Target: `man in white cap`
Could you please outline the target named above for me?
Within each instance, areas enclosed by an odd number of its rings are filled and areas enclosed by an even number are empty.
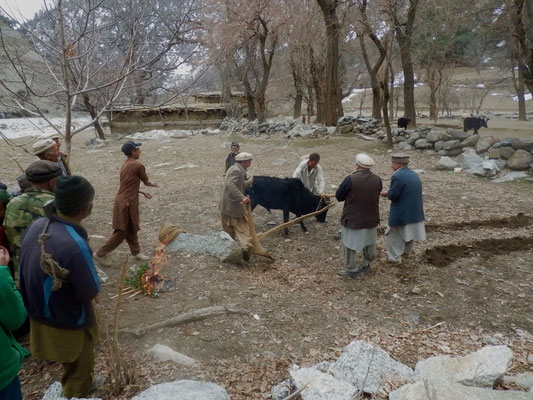
[[[68,156],[65,154],[60,152],[61,143],[60,140],[60,135],[56,132],[52,132],[41,135],[41,139],[52,139],[56,143],[59,154],[58,161],[57,161],[62,171],[62,175],[67,176],[71,175],[70,168],[68,162]]]
[[[387,245],[388,261],[391,263],[401,263],[401,259],[402,255],[406,256],[411,253],[414,240],[426,240],[424,222],[425,218],[423,209],[422,184],[417,173],[408,168],[409,156],[402,154],[394,154],[392,158],[391,168],[395,171],[392,175],[390,189],[387,191],[382,191],[381,196],[388,198],[391,202],[388,224],[385,235]]]
[[[243,254],[243,260],[249,261],[252,248],[251,239],[249,231],[246,207],[250,202],[250,198],[244,194],[246,189],[250,187],[253,182],[253,177],[246,180],[246,171],[250,166],[253,158],[252,154],[245,152],[241,152],[235,156],[235,164],[228,169],[225,176],[219,207],[221,214],[222,229],[240,242]]]
[[[339,202],[344,201],[344,205],[341,220],[342,227],[341,234],[342,249],[345,261],[345,269],[338,272],[338,275],[345,277],[361,278],[363,272],[368,272],[370,268],[370,262],[375,258],[376,250],[377,227],[379,223],[379,199],[382,188],[382,181],[380,177],[370,171],[375,164],[372,158],[365,154],[361,153],[356,155],[356,171],[352,174],[347,176],[336,191],[336,198]]]
[[[59,159],[59,149],[56,143],[53,139],[48,138],[46,139],[41,139],[35,142],[32,146],[32,150],[33,154],[37,156],[41,160],[46,160],[57,163]]]

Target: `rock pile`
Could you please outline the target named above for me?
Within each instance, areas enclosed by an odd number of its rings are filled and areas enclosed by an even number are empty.
[[[271,135],[282,134],[289,138],[307,137],[316,138],[326,136],[335,132],[335,128],[328,128],[310,124],[305,124],[299,119],[295,119],[289,118],[283,121],[265,121],[265,122],[242,120],[239,121],[225,118],[219,129],[223,131],[228,131],[232,133],[239,133],[256,137],[262,134]]]
[[[353,341],[345,349],[341,356],[334,362],[322,362],[312,367],[304,368],[293,366],[290,371],[291,378],[272,388],[272,397],[276,400],[284,399],[293,391],[300,390],[301,400],[349,400],[359,393],[364,393],[381,398],[388,396],[390,400],[428,400],[427,393],[432,394],[431,398],[446,400],[466,399],[519,400],[533,399],[533,393],[521,391],[498,391],[492,389],[496,383],[506,378],[505,374],[511,363],[513,353],[508,346],[487,346],[476,352],[463,357],[436,356],[418,362],[414,370],[390,357],[388,353],[378,347],[363,341]],[[525,377],[519,376],[521,382],[530,382],[531,376]]]

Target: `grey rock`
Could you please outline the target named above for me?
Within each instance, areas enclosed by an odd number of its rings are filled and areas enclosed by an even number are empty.
[[[165,248],[166,251],[184,251],[188,252],[212,255],[225,262],[236,263],[240,263],[242,258],[242,251],[240,245],[232,239],[230,235],[222,231],[220,231],[207,236],[197,235],[186,233],[182,233],[179,235],[170,243]]]
[[[431,131],[427,133],[426,138],[427,141],[430,142],[445,141],[452,140],[453,138],[450,134],[440,131]]]
[[[329,370],[333,363],[334,362],[325,361],[323,361],[319,363],[314,365],[313,368],[325,373],[328,373]]]
[[[336,378],[350,383],[355,386],[358,390],[362,389],[364,392],[373,394],[378,392],[384,385],[388,381],[395,382],[402,381],[400,382],[412,381],[415,377],[412,369],[390,357],[388,353],[378,347],[363,341],[352,341],[345,349],[337,361],[330,367],[329,372]]]
[[[451,141],[446,141],[443,146],[443,150],[450,150],[454,149],[461,148],[461,141],[459,140],[449,140]]]
[[[461,167],[465,169],[469,169],[477,167],[481,165],[484,160],[475,152],[477,151],[463,151],[463,153],[462,154],[458,156],[456,160]]]
[[[97,400],[103,400],[99,398],[70,398],[68,399],[62,396],[62,386],[60,382],[55,382],[47,389],[42,398],[42,400]]]
[[[523,389],[529,389],[533,388],[533,373],[531,372],[526,372],[516,375],[512,376],[508,375],[504,376],[502,380],[503,383],[510,383],[514,384]]]
[[[530,151],[528,152],[533,152],[533,140],[519,140],[513,143],[513,148],[516,150],[521,150],[519,149]]]
[[[487,346],[464,357],[436,356],[420,361],[416,364],[415,371],[418,375],[430,382],[455,382],[468,386],[492,388],[496,381],[502,378],[512,361],[513,353],[509,347],[505,346]]]
[[[426,141],[426,139],[421,139],[423,138],[419,139],[415,142],[414,147],[418,149],[428,149],[433,148],[433,144]]]
[[[338,127],[338,133],[343,134],[349,133],[353,131],[353,128],[351,124],[346,124],[348,125],[343,125]]]
[[[291,390],[293,387],[293,383],[291,379],[287,379],[287,380],[281,382],[277,385],[272,388],[271,393],[273,399],[276,400],[282,400],[286,398],[290,394]]]
[[[414,145],[414,144],[417,140],[421,138],[421,135],[419,133],[415,132],[408,137],[407,141],[410,145]]]
[[[476,150],[477,154],[487,152],[490,147],[492,146],[493,142],[494,139],[490,136],[482,136],[478,141],[476,145]]]
[[[401,150],[408,151],[413,149],[413,147],[407,142],[400,142],[399,144],[398,142],[397,148]]]
[[[507,167],[507,160],[501,159],[493,159],[494,162],[500,170],[502,170]]]
[[[213,383],[190,380],[180,380],[172,382],[159,384],[149,388],[132,398],[132,400],[200,400],[231,400],[225,389]]]
[[[520,140],[517,138],[508,138],[501,140],[497,143],[494,144],[494,147],[497,148],[510,147],[514,147],[514,143],[518,143]]]
[[[439,160],[436,166],[436,169],[441,170],[452,170],[459,166],[457,162],[446,156],[442,156]]]
[[[85,148],[101,148],[107,146],[107,141],[97,138],[93,138],[86,141],[84,146],[81,147]]]
[[[429,383],[423,381],[419,381],[415,383],[406,385],[390,393],[389,394],[389,400],[533,400],[533,394],[517,391],[500,391],[480,388],[470,387],[455,383],[433,382]]]
[[[432,149],[428,149],[423,152],[427,155],[430,155],[431,156],[436,154],[436,152]]]
[[[438,152],[443,149],[443,148],[445,141],[438,141],[434,143],[434,149],[437,153]]]
[[[513,170],[526,170],[530,168],[530,165],[533,161],[533,155],[525,150],[517,150],[508,160],[508,167]]]
[[[524,171],[512,171],[504,175],[499,177],[493,180],[492,182],[499,183],[512,181],[520,179],[523,179],[528,177],[528,173]]]
[[[462,148],[467,147],[474,147],[476,146],[478,141],[479,141],[479,135],[472,135],[465,139],[461,142],[461,146]]]
[[[154,358],[154,359],[165,362],[166,361],[172,361],[177,364],[189,367],[196,365],[196,360],[183,354],[178,352],[167,346],[159,344],[155,344],[153,347],[146,351],[146,353]]]
[[[328,134],[328,129],[325,127],[321,127],[319,128],[318,128],[313,131],[313,135],[318,136],[324,136]]]
[[[492,147],[490,148],[489,148],[487,152],[487,156],[491,159],[497,159],[501,157],[500,150],[499,148]]]
[[[449,129],[448,128],[447,132],[451,137],[453,139],[461,141],[466,140],[471,134],[467,132],[458,131]]]
[[[438,155],[443,156],[451,156],[449,157],[457,156],[463,153],[462,149],[460,148],[455,148],[457,149],[445,150],[441,150],[437,152]]]
[[[290,374],[297,389],[307,386],[300,394],[302,400],[351,400],[357,390],[354,386],[347,382],[336,378],[329,374],[321,372],[313,368],[301,368],[291,370]]]
[[[503,147],[499,149],[501,158],[507,160],[517,151],[512,147]]]
[[[481,165],[478,166],[478,167],[467,170],[466,172],[473,175],[484,177],[492,177],[496,175],[500,170],[497,165],[495,161],[496,160],[489,159],[491,160],[484,160]]]

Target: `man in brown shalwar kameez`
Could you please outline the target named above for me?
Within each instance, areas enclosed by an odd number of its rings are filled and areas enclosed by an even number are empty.
[[[140,190],[140,182],[142,181],[146,186],[157,187],[157,184],[150,182],[145,170],[144,165],[138,161],[141,151],[139,147],[143,144],[128,141],[122,147],[122,152],[127,156],[127,160],[123,164],[120,173],[120,184],[119,189],[114,201],[112,226],[114,231],[101,248],[97,250],[95,259],[106,267],[111,265],[110,260],[106,258],[108,254],[119,246],[124,240],[128,243],[131,253],[137,260],[144,261],[148,261],[150,258],[140,253],[140,247],[138,241],[138,231],[140,230],[139,207],[139,193],[149,199],[153,198],[151,194]]]

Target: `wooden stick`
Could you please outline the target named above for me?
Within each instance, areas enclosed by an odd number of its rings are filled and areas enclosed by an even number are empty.
[[[126,329],[119,331],[122,333],[132,334],[136,336],[144,335],[148,331],[165,327],[184,324],[190,322],[198,321],[212,317],[227,314],[249,314],[249,312],[245,310],[233,308],[232,306],[212,306],[208,307],[181,314],[181,315],[153,324],[133,329]]]
[[[434,325],[424,329],[416,331],[418,333],[422,333],[433,329],[442,325],[446,323],[445,320]]]
[[[126,257],[122,265],[120,278],[119,285],[118,297],[115,309],[115,312],[113,328],[113,336],[116,344],[118,341],[118,325],[119,321],[120,307],[122,299],[122,294],[128,262],[128,254]]]
[[[163,219],[159,219],[152,221],[144,223],[144,224],[139,225],[139,227],[141,227],[156,223],[161,221]]]
[[[308,218],[315,216],[324,212],[330,208],[335,204],[333,202],[325,207],[317,211],[301,216],[290,221],[277,226],[265,232],[257,234],[257,238],[260,240],[267,236],[280,231],[301,221]]]
[[[122,292],[120,292],[124,295],[125,294],[130,294],[134,291],[139,289],[136,289],[129,287],[126,289],[122,290]],[[120,295],[116,294],[118,295],[111,296],[111,299],[114,299],[118,297]]]
[[[263,248],[259,242],[259,240],[255,230],[254,222],[250,204],[249,202],[246,207],[247,218],[249,233],[252,239],[251,241],[253,246],[253,254],[260,255],[273,260],[273,257],[269,254],[267,250]]]
[[[141,293],[143,293],[142,290],[138,290],[128,297],[126,298],[128,299],[132,298],[136,296]]]
[[[289,400],[294,398],[298,395],[310,385],[306,384],[305,385],[282,400]]]

